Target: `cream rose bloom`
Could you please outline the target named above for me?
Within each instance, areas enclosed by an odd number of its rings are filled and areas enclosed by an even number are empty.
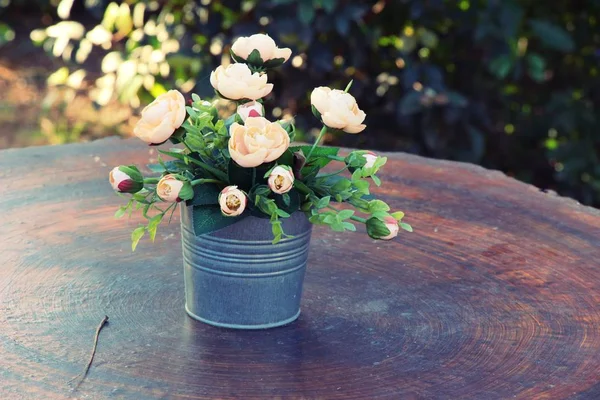
[[[288,192],[292,189],[294,182],[294,176],[292,172],[289,167],[277,166],[271,172],[268,179],[268,185],[271,190],[275,193],[279,194],[283,194]]]
[[[156,190],[158,197],[165,202],[181,202],[179,195],[184,185],[184,182],[180,181],[174,175],[169,174],[162,177],[157,185]]]
[[[243,126],[237,123],[233,123],[230,128],[229,150],[231,158],[239,165],[246,168],[256,167],[264,163],[271,162],[277,159],[286,151],[290,144],[290,139],[288,134],[280,124],[270,122],[266,119],[262,117],[248,117]]]
[[[137,137],[146,142],[152,144],[159,144],[164,142],[170,138],[176,129],[182,125],[186,117],[185,100],[182,94],[176,90],[171,90],[166,93],[160,95],[150,104],[143,109],[141,114],[141,118],[136,125],[133,132]]]
[[[291,49],[287,48],[279,48],[271,37],[265,34],[255,34],[248,37],[239,37],[233,44],[231,50],[236,57],[246,60],[252,51],[256,49],[260,53],[261,59],[265,62],[274,59],[284,59],[284,62],[288,60],[291,55]]]
[[[331,89],[327,87],[316,87],[311,94],[311,103],[321,115],[322,122],[328,127],[336,129],[340,129],[348,133],[359,133],[365,129],[366,125],[362,124],[366,116],[364,112],[358,108],[355,98],[350,94],[338,89]]]
[[[245,194],[235,186],[227,186],[220,192],[218,200],[223,215],[228,216],[237,216],[243,213],[245,209],[247,201]]]
[[[231,100],[247,99],[256,100],[267,95],[272,91],[273,84],[267,83],[267,74],[252,73],[247,65],[242,63],[235,63],[225,67],[221,65],[210,74],[210,84],[224,97]]]

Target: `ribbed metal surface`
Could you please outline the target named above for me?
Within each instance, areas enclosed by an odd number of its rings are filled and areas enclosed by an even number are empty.
[[[237,223],[210,234],[196,236],[193,231],[193,212],[191,207],[183,208],[181,221],[186,299],[186,310],[191,317],[213,325],[242,329],[261,329],[283,325],[296,319],[299,314],[301,297],[312,226],[302,212],[282,221],[284,231],[294,237],[284,239],[276,245],[272,244],[271,226],[269,220],[253,217],[244,218]]]

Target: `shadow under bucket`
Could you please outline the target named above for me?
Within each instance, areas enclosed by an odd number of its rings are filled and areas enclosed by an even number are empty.
[[[300,303],[311,235],[312,225],[303,213],[297,212],[282,220],[283,232],[294,237],[282,239],[278,244],[271,244],[273,237],[269,220],[252,216],[247,217],[234,224],[211,233],[195,236],[193,228],[193,207],[182,207],[181,226],[183,251],[186,311],[190,317],[214,326],[238,329],[264,329],[284,325],[296,320],[300,313]]]

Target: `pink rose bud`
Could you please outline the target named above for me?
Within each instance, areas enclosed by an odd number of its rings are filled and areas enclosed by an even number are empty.
[[[294,181],[294,176],[290,168],[286,166],[276,166],[271,172],[268,179],[268,185],[271,190],[275,193],[279,194],[283,194],[288,192],[292,189]]]
[[[243,213],[245,209],[247,203],[247,199],[244,193],[235,186],[226,186],[221,192],[218,199],[221,210],[223,215],[228,216],[237,216]]]
[[[382,237],[379,239],[385,240],[389,240],[394,238],[398,235],[399,229],[398,221],[393,217],[392,216],[388,216],[384,218],[384,223],[390,232],[390,234]]]
[[[144,187],[143,178],[137,169],[138,168],[123,166],[119,166],[110,171],[109,176],[109,182],[115,191],[123,193],[137,193]]]
[[[365,157],[366,163],[364,166],[365,168],[369,168],[373,167],[378,157],[374,152],[368,151],[363,155],[364,159]]]
[[[174,175],[170,174],[162,177],[157,185],[156,190],[158,196],[162,201],[171,203],[175,202],[179,202],[183,200],[179,196],[182,189],[184,185],[184,182],[180,181]]]
[[[262,117],[264,114],[264,109],[261,103],[256,101],[252,101],[247,103],[242,104],[237,107],[237,113],[244,122],[245,122],[248,117]]]

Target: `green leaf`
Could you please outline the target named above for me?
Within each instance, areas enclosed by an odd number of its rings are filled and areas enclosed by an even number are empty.
[[[301,204],[301,198],[300,194],[296,189],[292,189],[291,191],[282,195],[276,195],[275,198],[277,206],[289,214],[291,214],[299,209]],[[288,201],[286,204],[286,198],[287,197]]]
[[[354,232],[356,231],[356,226],[353,224],[349,222],[343,222],[342,225],[345,229],[346,230]]]
[[[382,211],[386,212],[390,210],[390,208],[385,202],[376,199],[369,202],[369,211],[371,214],[378,211]]]
[[[285,62],[285,59],[283,58],[275,58],[264,62],[263,66],[268,69],[277,67],[281,65]]]
[[[545,73],[546,63],[543,57],[535,53],[529,53],[526,58],[528,65],[529,69],[528,71],[531,78],[538,82],[544,81],[545,77]]]
[[[376,175],[372,175],[371,178],[376,185],[377,187],[381,186],[381,181]]]
[[[178,198],[185,201],[187,200],[191,200],[194,196],[194,190],[192,186],[189,182],[185,182],[181,189]]]
[[[123,206],[124,207],[120,207],[115,213],[114,217],[118,219],[119,218],[123,217],[126,213],[127,211],[127,207]]]
[[[254,66],[262,66],[263,62],[262,57],[261,59],[260,52],[256,49],[254,49],[248,56],[246,60],[246,63]]]
[[[389,214],[398,221],[401,221],[405,214],[401,211],[399,211]]]
[[[401,223],[399,224],[401,228],[409,232],[413,232],[412,226],[408,224],[403,222],[399,222]]]
[[[162,214],[158,214],[150,219],[148,225],[147,229],[149,233],[150,239],[154,242],[157,230],[158,225],[161,223],[164,216],[164,214],[160,213]]]
[[[149,164],[148,163],[147,168],[153,172],[157,173],[161,173],[166,172],[166,170],[164,166],[160,164]]]
[[[290,217],[290,214],[278,208],[276,211],[276,213],[279,217],[288,218]]]
[[[202,206],[194,206],[192,211],[193,215],[193,219],[194,231],[196,235],[200,235],[216,231],[237,222],[246,217],[246,213],[236,217],[229,217],[222,214],[219,206],[209,205],[204,205]]]
[[[309,162],[311,166],[315,165],[322,168],[332,161],[328,156],[338,156],[339,148],[335,147],[331,147],[317,146],[312,153],[311,158]],[[291,152],[294,153],[301,150],[306,155],[311,151],[312,146],[305,145],[303,146],[294,146],[290,147]]]
[[[326,196],[322,198],[318,200],[318,201],[315,205],[316,208],[318,209],[322,209],[328,206],[330,202],[331,196]]]
[[[144,226],[139,226],[139,227],[135,229],[132,233],[131,237],[132,243],[132,251],[135,251],[138,244],[141,239],[144,235],[146,231],[146,227]]]
[[[288,148],[283,154],[280,158],[276,160],[276,164],[279,165],[293,166],[294,158],[292,151],[291,152]]]
[[[564,52],[572,52],[575,48],[575,44],[570,34],[565,29],[560,26],[544,20],[530,20],[529,23],[534,33],[541,41],[548,48]]]
[[[355,212],[354,210],[349,210],[345,209],[338,212],[338,219],[343,220],[347,219],[353,216]]]
[[[504,79],[509,73],[513,66],[513,60],[511,56],[507,54],[505,54],[497,57],[491,61],[488,67],[491,73],[500,79]]]
[[[312,2],[311,0],[300,0],[298,6],[298,15],[299,19],[303,24],[308,25],[313,21],[315,13]]]

